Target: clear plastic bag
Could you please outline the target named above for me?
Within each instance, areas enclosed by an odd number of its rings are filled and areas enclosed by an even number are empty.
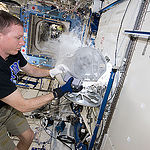
[[[89,47],[81,47],[76,51],[72,57],[67,57],[69,58],[64,59],[63,64],[67,66],[69,69],[71,74],[75,77],[83,81],[96,81],[103,75],[106,70],[106,63],[105,59],[102,54],[101,54],[99,50]]]

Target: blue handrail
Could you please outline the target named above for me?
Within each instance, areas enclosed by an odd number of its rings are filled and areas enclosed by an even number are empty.
[[[110,93],[113,83],[115,75],[117,71],[117,69],[112,69],[108,84],[105,94],[103,99],[102,104],[100,108],[99,114],[95,128],[93,133],[92,138],[90,142],[90,144],[88,150],[92,150],[92,149],[94,145],[95,140],[97,135],[98,130],[102,119],[105,108],[107,103],[108,97]]]

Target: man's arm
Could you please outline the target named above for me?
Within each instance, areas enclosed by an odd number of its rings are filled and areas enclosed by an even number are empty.
[[[50,76],[49,70],[40,68],[37,67],[28,63],[23,67],[20,68],[26,73],[31,76],[38,77],[43,77]]]
[[[52,99],[57,98],[61,98],[64,94],[69,92],[72,93],[73,91],[73,89],[71,85],[73,80],[73,77],[71,77],[62,87],[54,89],[51,93],[46,95],[35,97],[36,98],[24,99],[23,97],[19,90],[17,89],[12,93],[9,95],[1,99],[4,102],[18,110],[22,112],[27,112],[32,111],[38,108],[39,108],[44,105],[51,101]]]
[[[66,66],[62,64],[55,66],[56,67],[50,70],[39,68],[36,66],[32,65],[28,63],[23,67],[20,68],[26,73],[31,76],[38,77],[42,77],[51,76],[52,78],[59,74],[63,73],[64,71],[64,73],[70,70],[66,67]]]
[[[2,99],[1,100],[9,105],[22,112],[27,112],[32,111],[36,109],[41,107],[49,102],[53,99],[54,99],[54,97],[53,93],[52,93],[45,95],[40,96],[33,98],[28,99],[24,99],[22,95],[18,89],[14,91],[14,92]]]

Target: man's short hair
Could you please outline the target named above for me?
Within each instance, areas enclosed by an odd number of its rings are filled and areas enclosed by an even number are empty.
[[[7,12],[3,10],[0,10],[0,33],[4,32],[4,29],[6,29],[10,27],[12,25],[19,25],[23,27],[23,23],[16,17]]]

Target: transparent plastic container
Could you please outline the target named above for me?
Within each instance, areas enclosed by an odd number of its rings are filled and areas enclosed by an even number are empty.
[[[105,59],[99,50],[89,47],[81,47],[76,51],[72,57],[65,58],[63,61],[63,64],[67,66],[69,69],[71,74],[75,77],[83,81],[92,81],[96,82],[104,73],[106,70],[106,63]]]

